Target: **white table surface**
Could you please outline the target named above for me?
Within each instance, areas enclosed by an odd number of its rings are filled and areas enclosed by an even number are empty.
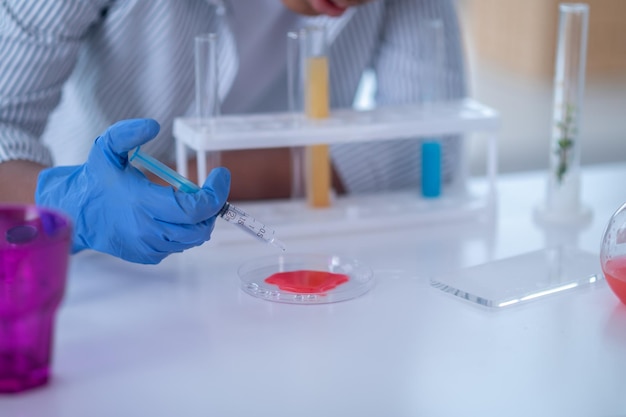
[[[18,395],[0,396],[0,417],[345,416],[626,416],[626,306],[621,305],[605,283],[494,312],[478,308],[428,286],[428,279],[435,274],[544,248],[546,234],[533,223],[531,212],[545,193],[545,172],[500,176],[498,184],[500,211],[491,226],[470,221],[417,227],[380,233],[287,240],[288,251],[338,254],[363,260],[375,271],[376,284],[370,292],[354,300],[324,305],[295,305],[274,303],[249,296],[240,289],[236,269],[246,260],[274,253],[274,248],[256,242],[209,244],[166,259],[158,266],[134,265],[93,252],[73,257],[68,291],[57,322],[53,379],[47,387]],[[580,248],[598,253],[603,230],[611,214],[626,200],[626,164],[585,167],[581,199],[593,209],[593,223],[578,234]]]

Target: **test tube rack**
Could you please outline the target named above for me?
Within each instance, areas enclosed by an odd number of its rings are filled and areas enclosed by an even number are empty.
[[[374,141],[458,135],[465,140],[477,132],[486,133],[486,174],[478,191],[466,187],[469,177],[463,169],[463,186],[444,191],[441,196],[433,199],[421,197],[418,189],[408,191],[334,197],[332,207],[322,209],[309,207],[305,200],[293,199],[237,203],[241,207],[276,230],[281,239],[300,236],[337,234],[375,228],[404,227],[414,224],[439,222],[472,218],[492,218],[496,209],[497,140],[500,122],[498,112],[472,99],[424,105],[417,104],[381,107],[370,110],[334,109],[328,119],[310,120],[292,113],[271,113],[244,115],[225,115],[208,122],[197,118],[178,118],[174,120],[173,133],[175,139],[177,171],[184,176],[188,174],[187,159],[189,150],[196,151],[198,178],[206,178],[207,172],[206,160],[209,152],[218,151]],[[211,238],[215,241],[243,240],[240,233],[231,233],[225,228]]]

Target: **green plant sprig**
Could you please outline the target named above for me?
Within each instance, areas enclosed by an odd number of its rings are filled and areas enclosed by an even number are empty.
[[[559,138],[557,142],[555,152],[558,158],[558,163],[556,171],[556,175],[559,183],[561,183],[569,168],[568,161],[569,154],[574,145],[574,138],[576,131],[574,120],[575,107],[569,103],[565,109],[565,114],[562,120],[560,120],[555,124],[559,130]]]

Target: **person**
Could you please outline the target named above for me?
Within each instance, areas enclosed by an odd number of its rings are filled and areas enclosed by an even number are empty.
[[[378,106],[420,101],[419,71],[421,63],[415,47],[419,19],[441,19],[446,29],[445,97],[463,97],[465,90],[461,38],[453,0],[207,0],[181,1],[175,0],[92,0],[78,3],[69,0],[41,1],[1,3],[0,8],[0,183],[0,201],[40,204],[66,211],[74,221],[74,251],[90,248],[135,262],[157,263],[166,256],[209,240],[215,218],[228,196],[233,200],[287,197],[290,191],[290,156],[288,148],[222,152],[223,168],[212,171],[199,194],[187,195],[154,184],[128,163],[127,152],[137,145],[156,157],[173,162],[172,124],[175,117],[191,114],[194,94],[193,38],[200,33],[217,32],[222,113],[248,113],[286,110],[286,32],[309,23],[326,25],[331,45],[329,49],[331,108],[351,107],[364,71],[373,70],[376,75]],[[341,192],[368,192],[416,186],[419,182],[416,141],[401,140],[390,142],[331,146],[335,188]],[[444,145],[444,173],[454,158],[454,150]]]

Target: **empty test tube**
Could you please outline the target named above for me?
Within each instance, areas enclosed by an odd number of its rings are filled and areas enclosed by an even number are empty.
[[[275,234],[275,230],[258,221],[243,210],[228,202],[227,201],[217,215],[219,217],[234,225],[262,242],[269,243],[285,252],[286,249],[284,243],[276,238]],[[130,162],[135,162],[173,186],[184,192],[191,193],[198,192],[200,187],[156,159],[140,151],[138,146],[129,157]]]
[[[219,95],[218,36],[214,33],[208,33],[199,35],[194,38],[195,80],[195,113],[201,128],[204,132],[215,133],[217,129],[217,121],[221,112],[221,103]],[[215,150],[209,152],[204,156],[198,155],[197,161],[198,165],[198,172],[204,174],[213,168],[221,165],[221,152]],[[207,171],[207,161],[209,166]]]
[[[195,37],[194,42],[195,68],[195,93],[196,115],[200,120],[202,124],[208,127],[213,127],[213,122],[220,114],[220,102],[218,90],[219,83],[218,72],[217,35],[213,33],[207,33]]]
[[[301,37],[297,32],[287,32],[287,80],[288,102],[288,108],[292,118],[292,122],[294,126],[300,126],[302,122],[302,110],[303,100],[302,95],[303,83],[301,47],[300,45]],[[291,167],[292,178],[291,185],[291,198],[300,198],[305,195],[304,186],[304,166],[305,148],[301,146],[295,146],[290,148],[292,166]]]

